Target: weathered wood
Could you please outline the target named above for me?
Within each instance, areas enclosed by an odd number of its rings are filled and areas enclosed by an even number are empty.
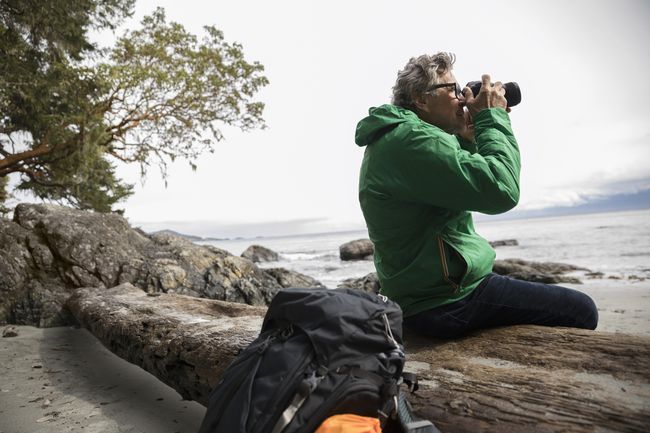
[[[141,367],[178,391],[184,399],[197,401],[205,405],[210,391],[234,356],[254,339],[259,332],[266,308],[172,294],[149,294],[127,283],[110,289],[78,289],[68,301],[67,306],[80,324],[86,328],[110,350],[122,358]]]
[[[421,379],[421,389],[411,399],[418,414],[434,421],[443,432],[646,432],[650,420],[650,338],[646,337],[558,328],[519,326],[482,331],[459,341],[436,341],[407,336],[408,370],[417,372]],[[185,398],[205,403],[209,392],[234,355],[256,337],[266,308],[167,294],[152,297],[129,284],[107,290],[80,289],[67,303],[74,316],[113,352],[150,372],[174,388]]]
[[[422,417],[432,418],[443,432],[473,432],[477,431],[510,432],[647,432],[650,419],[650,338],[563,328],[545,328],[531,325],[482,331],[457,342],[436,342],[411,337],[407,342],[409,359],[418,361],[419,375],[428,386],[416,395],[414,403]]]

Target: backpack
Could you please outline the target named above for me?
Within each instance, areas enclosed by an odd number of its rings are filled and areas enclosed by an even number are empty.
[[[313,433],[325,419],[335,414],[351,414],[379,418],[385,426],[391,415],[401,414],[402,425],[410,422],[414,428],[409,431],[438,432],[429,421],[414,422],[400,386],[405,358],[402,346],[402,314],[399,306],[385,297],[350,289],[285,289],[278,292],[270,304],[259,336],[233,360],[210,395],[208,408],[199,433]]]

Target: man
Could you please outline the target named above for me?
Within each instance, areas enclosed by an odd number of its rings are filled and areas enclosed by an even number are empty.
[[[451,71],[455,57],[447,52],[413,58],[399,74],[393,90],[393,103],[370,109],[370,115],[358,123],[355,143],[366,148],[360,173],[359,198],[370,236],[375,246],[375,263],[383,294],[397,302],[403,309],[405,325],[424,335],[441,338],[455,338],[477,328],[519,324],[596,328],[598,315],[594,302],[584,293],[561,287],[515,280],[491,273],[495,254],[488,242],[475,233],[470,211],[494,214],[506,212],[518,204],[520,160],[518,144],[512,131],[502,83],[492,83],[489,75],[483,75],[481,91],[475,97],[469,88],[461,90]]]

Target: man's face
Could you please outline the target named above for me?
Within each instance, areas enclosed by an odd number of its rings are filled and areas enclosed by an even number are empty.
[[[460,95],[460,99],[457,97],[455,88],[452,86],[436,88],[424,96],[423,104],[420,108],[419,116],[425,121],[442,129],[447,133],[454,134],[462,132],[466,127],[466,123],[464,113],[464,98]],[[456,83],[455,77],[449,72],[440,77],[439,84]]]

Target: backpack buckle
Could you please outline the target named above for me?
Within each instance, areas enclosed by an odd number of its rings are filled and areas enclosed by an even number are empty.
[[[413,374],[414,373],[403,372],[402,375],[403,383],[407,386],[410,393],[415,393],[419,388],[418,380],[417,375]]]

